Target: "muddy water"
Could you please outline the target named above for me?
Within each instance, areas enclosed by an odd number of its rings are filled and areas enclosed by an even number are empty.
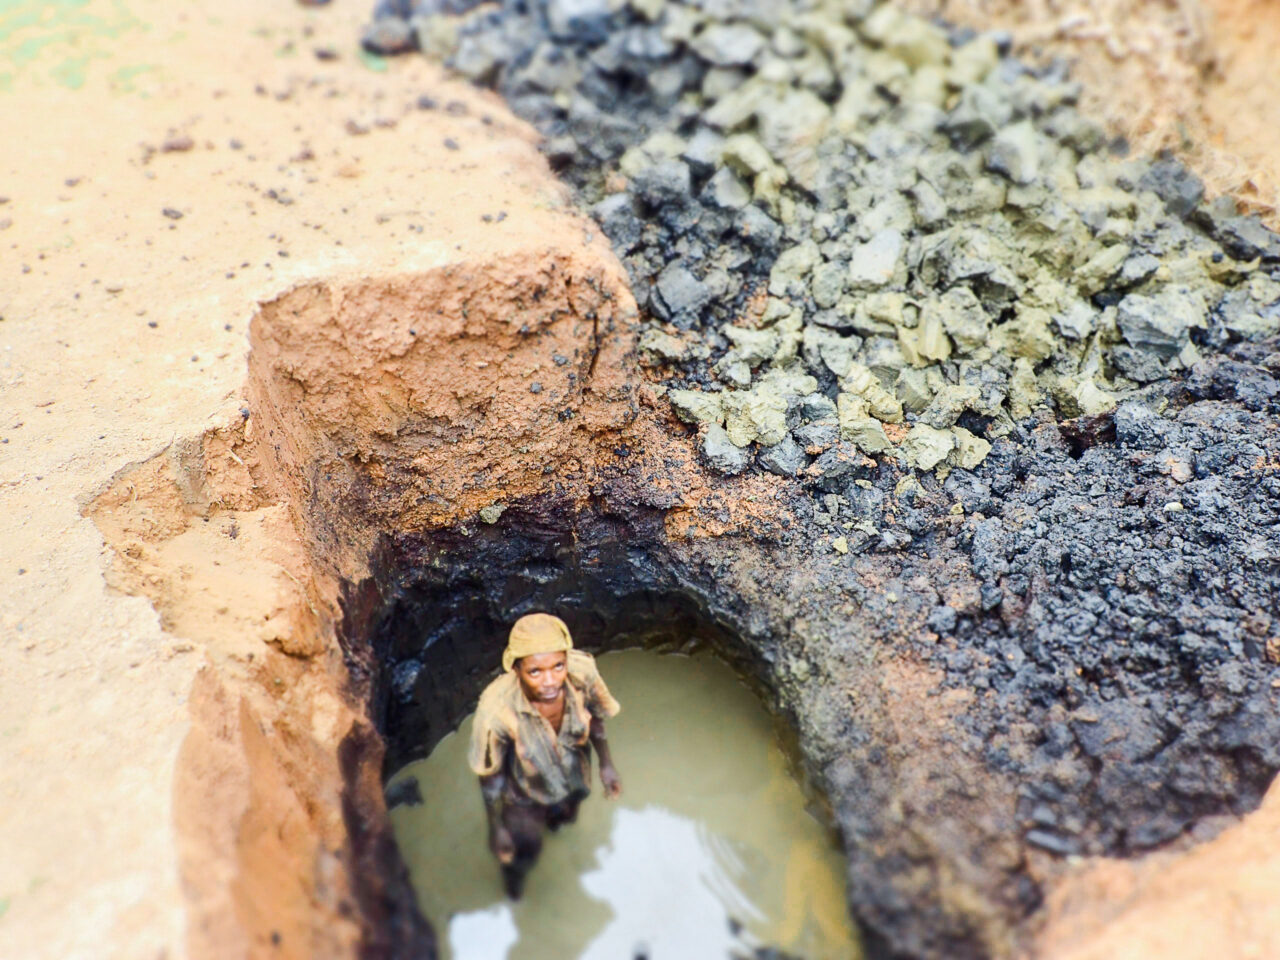
[[[483,805],[465,757],[470,718],[426,759],[403,768],[390,783],[416,776],[425,803],[391,810],[392,823],[424,910],[437,929],[444,956],[459,960],[626,960],[642,956],[655,960],[747,956],[754,947],[774,947],[811,960],[856,958],[861,954],[846,911],[842,861],[823,826],[807,812],[802,790],[790,775],[768,714],[728,668],[709,656],[682,657],[628,650],[600,657],[600,669],[624,710],[609,725],[609,736],[625,790],[619,802],[603,800],[597,779],[576,823],[548,836],[522,900],[513,904],[504,897],[496,864],[487,848]]]

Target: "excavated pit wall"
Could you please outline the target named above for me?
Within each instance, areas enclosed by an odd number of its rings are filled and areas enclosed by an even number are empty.
[[[450,718],[414,712],[433,692],[401,611],[462,592],[472,620],[439,633],[464,670],[483,671],[498,642],[460,642],[520,608],[507,576],[549,598],[581,598],[586,633],[609,629],[596,584],[635,583],[638,595],[693,596],[689,609],[726,626],[721,649],[740,650],[777,710],[793,722],[810,776],[826,795],[849,857],[850,905],[889,953],[907,956],[1010,956],[1027,940],[1040,899],[1074,853],[1128,853],[1202,833],[1218,814],[1249,810],[1276,768],[1276,582],[1277,346],[1273,338],[1238,339],[1240,314],[1212,316],[1199,345],[1220,352],[1141,392],[1113,414],[1068,421],[1046,406],[1017,419],[977,468],[919,474],[890,457],[871,459],[842,441],[815,471],[785,476],[754,467],[729,477],[698,464],[709,431],[682,426],[658,386],[671,367],[638,365],[638,316],[619,265],[599,241],[588,255],[551,246],[509,259],[444,267],[424,274],[308,284],[264,305],[253,326],[247,403],[240,421],[176,449],[117,483],[96,514],[124,564],[146,565],[111,519],[165,504],[181,520],[140,540],[186,536],[260,512],[291,516],[295,549],[305,564],[284,568],[304,585],[267,636],[270,653],[250,666],[251,696],[225,675],[210,686],[178,780],[188,801],[226,780],[210,755],[247,782],[227,816],[183,816],[188,880],[212,903],[196,955],[216,955],[237,927],[264,949],[313,943],[339,954],[354,941],[367,956],[430,948],[388,832],[381,788],[386,748],[410,757]],[[312,705],[340,693],[345,703],[320,722]],[[677,366],[710,386],[713,373],[683,359]],[[813,420],[799,406],[786,412],[789,432]],[[234,920],[217,898],[231,888]]]
[[[769,471],[803,488],[771,561],[814,572],[827,560],[849,578],[840,586],[808,581],[806,593],[826,611],[856,606],[859,631],[825,622],[829,637],[931,674],[953,713],[934,749],[982,770],[994,820],[960,825],[939,847],[902,841],[879,862],[880,892],[858,888],[864,852],[851,849],[855,906],[906,955],[1005,952],[1011,931],[1073,854],[1126,856],[1211,835],[1222,816],[1252,810],[1276,771],[1278,627],[1277,415],[1280,411],[1280,241],[1225,200],[1205,205],[1201,184],[1172,158],[1130,158],[1074,107],[1078,91],[1060,68],[1031,69],[1008,56],[1005,41],[904,17],[887,4],[646,3],[524,4],[479,8],[463,3],[380,3],[369,45],[391,38],[444,57],[475,82],[493,87],[547,136],[545,148],[611,239],[647,312],[643,351],[675,414],[695,430],[703,462],[727,477]],[[845,836],[901,829],[902,780],[883,809],[859,810]],[[913,931],[882,890],[896,885],[904,897],[948,905],[922,922],[958,939]],[[948,864],[931,885],[904,878],[920,862]],[[959,867],[960,835],[993,841]],[[860,758],[859,734],[848,731],[836,753]],[[978,901],[999,920],[975,923]],[[924,788],[924,811],[946,789]]]
[[[827,796],[850,855],[853,906],[895,949],[924,954],[936,948],[1007,951],[1035,891],[1019,873],[1011,805],[989,802],[1010,788],[958,756],[938,769],[940,738],[964,695],[943,694],[935,715],[922,717],[917,701],[940,677],[870,639],[909,625],[864,603],[901,573],[879,562],[851,566],[814,541],[798,512],[808,500],[802,489],[770,475],[717,480],[698,466],[685,440],[670,435],[635,363],[635,315],[615,262],[564,263],[543,255],[529,262],[368,282],[304,286],[263,307],[255,322],[248,420],[266,471],[279,477],[322,584],[343,612],[338,634],[354,700],[387,738],[355,729],[340,749],[353,886],[367,922],[366,949],[375,953],[422,934],[392,849],[379,785],[386,767],[419,754],[465,710],[464,696],[431,708],[435,690],[479,685],[500,643],[499,623],[534,604],[559,602],[581,634],[618,644],[692,626],[757,683],[776,712],[792,721],[811,782]],[[909,572],[916,591],[941,578],[926,563]],[[948,576],[953,603],[977,591]],[[929,867],[903,872],[904,857]]]

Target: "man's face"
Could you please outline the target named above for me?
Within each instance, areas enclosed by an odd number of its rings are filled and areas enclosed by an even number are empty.
[[[522,657],[515,665],[516,673],[525,696],[531,702],[554,702],[561,694],[566,679],[567,655],[564,651]]]

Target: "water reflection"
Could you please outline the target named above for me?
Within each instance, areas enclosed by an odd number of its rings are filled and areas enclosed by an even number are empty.
[[[416,775],[424,804],[394,808],[391,818],[425,913],[435,924],[446,955],[456,960],[621,960],[641,956],[654,960],[749,956],[754,946],[774,946],[813,960],[857,957],[859,951],[845,911],[842,863],[821,826],[806,812],[801,791],[790,777],[767,715],[727,668],[711,658],[666,657],[633,651],[602,656],[599,667],[624,709],[608,728],[626,792],[618,803],[603,801],[598,786],[581,810],[578,822],[549,837],[520,902],[511,905],[503,896],[498,869],[487,849],[485,816],[476,781],[464,762],[470,723],[440,743],[430,757],[400,771],[392,782]]]

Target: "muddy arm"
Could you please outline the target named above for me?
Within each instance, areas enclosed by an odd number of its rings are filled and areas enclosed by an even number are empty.
[[[590,739],[598,755],[600,767],[600,776],[606,797],[610,799],[617,798],[621,793],[621,783],[619,774],[613,764],[605,730],[604,720],[593,716],[590,726]]]
[[[510,834],[502,822],[502,798],[506,777],[500,772],[486,776],[481,776],[479,780],[489,825],[489,837],[491,850],[502,864],[511,863],[515,852],[514,843]]]

